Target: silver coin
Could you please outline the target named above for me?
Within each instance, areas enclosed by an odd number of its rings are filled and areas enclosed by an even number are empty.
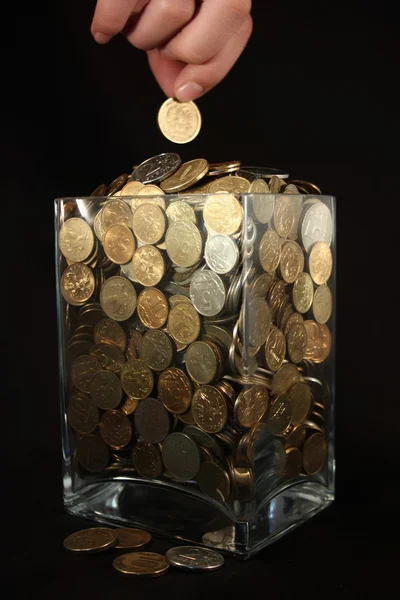
[[[164,439],[162,446],[162,458],[166,468],[172,476],[182,480],[192,480],[198,472],[200,465],[200,453],[196,444],[188,435],[181,433],[172,433]]]
[[[214,316],[220,313],[224,306],[226,297],[226,291],[223,282],[219,276],[212,271],[204,269],[198,272],[194,275],[190,284],[190,297],[193,304],[196,309],[201,315],[209,317]]]
[[[213,455],[217,458],[222,459],[221,449],[218,443],[214,437],[203,431],[198,427],[194,425],[188,425],[183,428],[183,433],[190,437],[198,444],[210,450]]]
[[[120,266],[121,273],[131,281],[135,283],[139,283],[139,282],[136,277],[133,266],[133,262],[131,259],[128,263],[121,265]]]
[[[218,274],[226,274],[232,271],[238,262],[239,256],[239,251],[237,245],[229,236],[221,235],[216,235],[209,238],[205,245],[205,259],[208,266],[211,270]]]
[[[153,157],[149,158],[136,167],[131,176],[132,180],[140,181],[142,183],[153,183],[162,181],[174,173],[178,169],[181,164],[181,159],[177,153],[164,153]]]
[[[182,546],[169,549],[166,553],[166,559],[170,565],[187,570],[196,571],[206,571],[215,570],[221,568],[224,563],[224,559],[222,555],[214,551],[209,549],[191,546]]]
[[[320,201],[310,206],[304,215],[301,227],[301,237],[304,248],[308,252],[317,241],[321,241],[330,245],[332,240],[333,226],[331,213],[328,207]]]

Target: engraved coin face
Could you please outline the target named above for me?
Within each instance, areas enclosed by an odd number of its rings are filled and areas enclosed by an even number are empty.
[[[181,103],[172,98],[168,98],[162,105],[158,114],[158,124],[163,135],[172,142],[182,144],[187,143],[195,139],[200,131],[202,122],[201,115],[199,110],[194,102],[185,102]]]
[[[163,470],[163,465],[160,451],[157,446],[150,443],[149,442],[139,441],[134,447],[132,451],[132,462],[135,469],[141,476],[149,478],[156,478],[160,476]]]
[[[150,552],[135,552],[131,553],[125,553],[114,559],[113,566],[117,573],[127,577],[148,578],[155,578],[166,574],[168,570],[169,566],[165,557],[159,554]]]
[[[76,395],[71,397],[68,405],[67,414],[69,424],[75,431],[81,434],[88,434],[93,432],[97,427],[99,420],[99,411],[89,396],[80,395]]]
[[[121,406],[120,409],[124,414],[129,415],[133,413],[136,409],[138,405],[139,400],[131,397],[127,397],[126,399]]]
[[[138,239],[145,244],[154,244],[160,241],[164,234],[166,225],[165,215],[162,209],[158,205],[150,203],[145,203],[138,206],[133,215],[133,231]]]
[[[304,320],[301,314],[295,312],[291,314],[290,315],[284,327],[283,328],[284,335],[286,336],[288,333],[293,324],[298,323],[304,323]]]
[[[289,330],[287,337],[287,344],[288,354],[291,361],[296,364],[302,362],[303,358],[304,359],[307,347],[307,332],[304,324],[300,323],[295,323]]]
[[[226,292],[223,282],[219,276],[211,270],[204,270],[198,272],[194,275],[190,284],[190,297],[194,307],[201,314],[208,317],[218,315],[224,307],[226,296]]]
[[[94,340],[96,344],[102,342],[110,343],[113,344],[123,352],[125,351],[126,343],[126,336],[124,331],[120,325],[114,321],[110,319],[102,319],[95,325],[94,330]]]
[[[257,297],[266,298],[268,292],[272,285],[274,281],[274,276],[269,273],[264,273],[257,276],[252,282],[250,286],[249,291],[251,297]]]
[[[138,548],[142,547],[150,542],[151,538],[151,534],[145,531],[137,529],[131,528],[119,528],[116,530],[117,534],[117,541],[114,547],[117,549],[125,549]]]
[[[174,193],[188,188],[197,183],[200,179],[206,175],[209,167],[208,162],[204,159],[195,159],[182,164],[179,168],[173,175],[162,181],[160,185],[164,192],[169,193]]]
[[[144,183],[153,183],[162,181],[174,173],[179,167],[181,163],[181,160],[178,154],[174,153],[164,153],[147,159],[135,168],[132,174],[132,179]]]
[[[308,475],[314,475],[320,472],[325,465],[327,450],[327,445],[325,436],[321,433],[315,433],[304,443],[303,452],[303,461],[304,469]]]
[[[299,313],[303,313],[307,312],[310,308],[313,302],[314,289],[311,277],[306,273],[303,272],[299,275],[294,283],[292,292],[293,300],[296,309]]]
[[[168,367],[172,361],[173,353],[172,345],[169,336],[158,330],[152,330],[147,332],[143,337],[140,358],[152,369],[156,371],[162,371]]]
[[[82,263],[73,263],[66,268],[61,279],[61,291],[64,298],[69,304],[76,306],[80,306],[90,299],[95,290],[95,279],[92,271],[89,267]]]
[[[264,234],[260,242],[259,251],[260,264],[265,272],[273,274],[277,268],[279,264],[281,256],[281,245],[279,235],[273,230],[269,229]]]
[[[282,331],[275,326],[271,326],[265,345],[265,358],[267,366],[271,371],[277,371],[281,366],[285,357],[286,353],[286,344],[285,337]]]
[[[114,449],[118,450],[126,446],[131,441],[132,435],[132,426],[127,416],[119,410],[107,410],[101,418],[99,427],[101,436],[108,446]]]
[[[163,293],[159,290],[155,288],[145,288],[140,294],[138,298],[138,315],[144,326],[150,329],[159,329],[164,326],[168,317],[169,307],[168,302]]]
[[[124,185],[120,192],[120,196],[124,197],[125,196],[136,196],[140,190],[144,187],[144,184],[140,182],[136,181],[130,181]],[[134,199],[133,198],[131,206],[132,210],[133,210],[134,203]]]
[[[268,412],[267,424],[274,435],[278,434],[282,435],[289,428],[291,420],[292,410],[290,397],[287,393],[283,393],[275,397],[271,402],[269,413]]]
[[[276,231],[280,237],[287,237],[292,229],[294,222],[295,217],[295,213],[292,201],[290,197],[283,195],[276,198],[275,204],[274,215],[274,223]]]
[[[94,357],[90,355],[81,355],[74,360],[71,367],[71,378],[73,383],[79,391],[86,393],[90,393],[90,386],[93,376],[99,371],[101,371],[101,366],[98,360]]]
[[[222,459],[223,457],[220,445],[214,437],[193,424],[189,424],[184,427],[183,432],[190,437],[200,446],[209,450],[216,459]]]
[[[240,194],[249,192],[250,182],[246,178],[237,176],[232,176],[228,175],[217,179],[210,184],[208,191],[213,194],[220,192],[236,193]]]
[[[322,324],[326,323],[329,319],[331,315],[332,311],[332,295],[330,290],[327,285],[321,285],[315,291],[312,305],[313,307],[313,312],[315,320],[319,323]]]
[[[205,259],[209,269],[218,274],[226,274],[233,270],[237,263],[239,258],[239,251],[237,246],[233,239],[227,236],[221,235],[217,235],[208,239],[205,245]]]
[[[63,543],[65,549],[72,552],[83,553],[95,553],[103,551],[114,546],[117,540],[117,534],[115,530],[99,527],[78,531],[68,536]]]
[[[273,377],[272,386],[272,395],[280,394],[286,392],[296,383],[300,380],[300,374],[296,366],[290,363],[285,363],[277,372]]]
[[[126,225],[117,224],[112,226],[105,232],[103,242],[105,254],[113,262],[117,264],[125,264],[132,258],[136,244],[132,232]]]
[[[227,235],[231,235],[237,232],[241,226],[243,218],[243,210],[241,205],[234,195],[227,193],[217,193],[208,197],[204,206],[203,216],[206,227],[218,234]]]
[[[189,267],[194,265],[200,260],[202,249],[202,240],[200,232],[196,225],[189,221],[181,221],[172,222],[167,231],[165,240],[167,253],[175,265],[182,267]]]
[[[107,202],[104,206],[102,210],[102,224],[104,231],[108,231],[106,230],[113,225],[118,224],[122,224],[129,228],[133,227],[132,226],[132,212],[130,208],[127,203],[122,200],[116,199]]]
[[[330,246],[332,240],[333,228],[331,212],[327,206],[321,202],[316,202],[306,210],[301,226],[301,240],[306,251],[309,252],[312,247],[316,242],[321,241]]]
[[[103,310],[108,317],[116,321],[124,321],[130,318],[135,311],[137,302],[137,295],[132,283],[123,277],[116,276],[108,279],[102,285],[100,293],[100,303]]]
[[[80,465],[87,471],[91,473],[98,473],[104,470],[108,463],[110,458],[109,451],[104,441],[97,435],[89,434],[91,435],[85,435],[77,440],[77,458]]]
[[[124,355],[120,349],[112,343],[108,342],[100,342],[100,343],[93,345],[90,350],[90,354],[96,358],[100,363],[103,368],[114,373],[119,374],[122,366],[125,362],[125,358]]]
[[[310,387],[306,382],[297,382],[289,391],[292,407],[292,413],[291,422],[293,426],[300,425],[308,417],[312,403],[312,395]]]
[[[166,554],[166,558],[170,565],[187,570],[194,571],[209,571],[218,569],[222,567],[224,563],[224,559],[221,554],[209,549],[190,546],[182,546],[169,549]]]
[[[200,331],[200,318],[198,313],[192,304],[183,303],[179,303],[170,310],[168,321],[168,330],[175,341],[182,344],[189,344],[195,341],[199,335]]]
[[[146,398],[140,402],[138,407],[134,414],[134,419],[135,425],[140,441],[155,443],[162,442],[169,432],[170,426],[170,418],[168,413],[163,405],[158,399]]]
[[[175,201],[170,203],[170,204],[166,210],[166,214],[168,219],[169,225],[177,221],[189,221],[196,225],[196,221],[197,222],[194,210],[187,202],[181,201]]]
[[[104,370],[96,373],[93,377],[90,386],[90,395],[95,405],[104,410],[113,409],[118,406],[122,398],[122,388],[118,376],[110,371]]]
[[[66,259],[72,262],[81,262],[87,259],[90,255],[93,249],[94,243],[94,236],[91,228],[82,218],[70,218],[62,226],[59,233],[59,245],[61,253],[65,256]]]
[[[283,280],[288,283],[293,283],[301,272],[303,271],[304,265],[304,258],[303,253],[299,245],[294,241],[288,241],[283,244],[281,251],[280,265],[280,269]]]
[[[256,194],[252,199],[252,206],[254,215],[258,222],[262,224],[268,223],[271,219],[273,215],[275,206],[275,197],[272,193],[271,195],[269,187],[265,180],[261,179],[255,179],[250,186],[249,193]]]
[[[152,245],[145,245],[137,249],[133,258],[132,265],[137,281],[141,284],[147,287],[151,287],[157,285],[161,280],[165,272],[165,265],[163,257],[160,251]]]
[[[316,242],[311,248],[309,259],[309,264],[310,274],[314,282],[318,285],[323,285],[329,280],[332,270],[332,254],[329,245],[323,242]]]
[[[255,348],[259,348],[266,341],[271,324],[271,312],[266,300],[257,297],[250,300],[247,306],[247,334],[246,334],[242,316],[239,322],[239,328],[241,332],[243,332],[245,338],[247,338],[249,345]],[[244,310],[242,314],[243,316],[245,311]]]
[[[137,359],[133,359],[124,364],[121,370],[121,382],[124,392],[129,396],[136,399],[141,400],[148,397],[152,390],[154,383],[153,375],[151,370],[144,361]]]
[[[200,452],[195,442],[188,436],[182,433],[172,433],[164,439],[162,447],[162,457],[165,467],[172,476],[182,480],[192,480],[196,475],[200,466]]]
[[[197,341],[190,345],[186,352],[185,357],[186,368],[192,380],[201,385],[211,383],[216,377],[219,370],[218,356],[211,344],[205,342]]]
[[[184,372],[180,369],[172,367],[165,370],[160,374],[158,382],[158,396],[168,411],[175,414],[183,414],[189,409],[192,396],[191,386],[189,380]]]
[[[235,413],[239,424],[245,428],[250,428],[263,417],[266,412],[268,406],[269,396],[267,388],[262,385],[258,384],[252,386],[246,390],[242,391],[235,403]]]
[[[225,425],[227,418],[227,406],[226,401],[222,393],[215,387],[208,385],[203,385],[194,394],[192,402],[192,411],[195,422],[202,430],[208,433],[217,433],[221,431]]]

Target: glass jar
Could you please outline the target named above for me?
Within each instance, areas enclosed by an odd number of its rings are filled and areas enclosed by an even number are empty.
[[[64,502],[67,512],[108,524],[139,527],[166,538],[201,544],[245,559],[328,506],[334,500],[334,363],[335,201],[329,196],[298,194],[189,194],[185,195],[68,198],[55,200],[55,214]]]

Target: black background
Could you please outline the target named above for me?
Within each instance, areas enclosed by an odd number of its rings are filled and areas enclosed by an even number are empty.
[[[224,82],[197,102],[203,116],[203,128],[195,142],[178,149],[184,160],[204,156],[212,162],[239,158],[244,163],[287,168],[293,177],[313,181],[338,200],[337,365],[337,503],[245,564],[229,560],[223,572],[202,576],[173,573],[156,581],[132,582],[114,576],[109,555],[75,559],[62,551],[62,539],[87,523],[62,512],[53,221],[53,197],[89,194],[99,183],[107,182],[149,156],[176,148],[159,133],[155,117],[164,96],[150,73],[145,56],[119,36],[104,48],[94,44],[89,29],[95,1],[63,0],[16,6],[15,26],[2,25],[3,87],[4,200],[2,218],[3,261],[6,266],[2,318],[5,352],[2,409],[2,484],[5,520],[15,549],[11,556],[18,578],[8,569],[17,597],[138,597],[168,593],[200,599],[205,593],[235,598],[248,593],[284,598],[303,593],[313,597],[371,597],[387,587],[398,541],[392,530],[398,514],[398,473],[399,394],[388,383],[398,370],[395,327],[399,302],[393,260],[397,234],[399,98],[396,88],[399,63],[399,26],[390,3],[349,0],[345,5],[324,1],[284,2],[253,0],[254,34],[244,54]],[[164,550],[168,545],[155,541],[152,550]]]

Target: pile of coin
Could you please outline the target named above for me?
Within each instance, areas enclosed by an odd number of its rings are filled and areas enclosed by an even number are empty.
[[[175,485],[186,485],[216,501],[229,504],[236,500],[247,502],[293,480],[316,478],[326,483],[327,436],[330,392],[326,374],[330,362],[332,297],[330,282],[333,266],[331,247],[333,232],[332,207],[313,183],[290,180],[287,173],[274,169],[242,166],[239,160],[211,165],[202,157],[182,164],[178,153],[166,153],[146,160],[108,185],[102,183],[90,197],[58,202],[59,222],[61,317],[64,324],[65,365],[74,472],[83,479],[99,474],[110,478],[121,472],[126,476],[161,479]]]
[[[225,562],[223,556],[214,550],[193,546],[183,546],[170,548],[165,555],[146,551],[137,551],[142,547],[148,545],[151,540],[151,535],[146,531],[130,528],[113,529],[105,527],[95,527],[76,532],[68,536],[63,543],[65,549],[76,554],[93,554],[103,552],[110,549],[125,550],[130,549],[135,551],[118,555],[113,561],[114,570],[120,575],[137,578],[155,578],[166,574],[171,566],[184,570],[208,572],[221,568]]]

